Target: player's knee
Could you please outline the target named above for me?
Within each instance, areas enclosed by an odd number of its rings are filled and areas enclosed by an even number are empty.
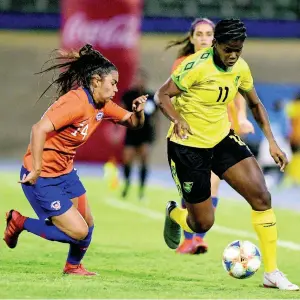
[[[200,218],[202,219],[196,218],[193,220],[191,220],[190,225],[192,230],[197,233],[204,233],[210,230],[214,223],[214,215],[204,218],[206,219]]]
[[[207,220],[207,221],[199,223],[196,223],[195,226],[195,232],[198,233],[204,233],[210,230],[211,227],[213,226],[214,222],[213,220]]]
[[[76,228],[77,229],[72,232],[72,238],[76,239],[77,240],[84,240],[88,234],[89,230],[87,223],[85,226],[83,226]]]
[[[271,208],[271,195],[269,191],[268,190],[264,190],[266,191],[261,192],[256,196],[254,202],[253,200],[251,205],[254,210],[259,211],[263,211]]]

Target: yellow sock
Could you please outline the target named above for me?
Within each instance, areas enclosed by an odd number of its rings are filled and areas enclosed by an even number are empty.
[[[271,272],[277,269],[277,234],[276,217],[272,209],[264,211],[256,211],[252,210],[252,223],[255,230],[258,236],[260,244],[260,248],[262,253],[262,257],[264,264],[265,272]]]
[[[187,209],[183,209],[178,207],[176,207],[171,211],[170,215],[171,219],[175,221],[176,223],[180,225],[183,230],[187,232],[193,233],[195,232],[191,230],[187,223],[187,216],[188,214]]]

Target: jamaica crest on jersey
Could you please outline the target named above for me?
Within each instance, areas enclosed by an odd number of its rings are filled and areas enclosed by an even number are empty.
[[[240,77],[241,76],[236,76],[234,83],[236,87],[237,86],[238,86],[239,81]]]
[[[101,111],[102,112],[98,112],[96,116],[96,120],[99,121],[103,119],[104,115],[105,114]]]

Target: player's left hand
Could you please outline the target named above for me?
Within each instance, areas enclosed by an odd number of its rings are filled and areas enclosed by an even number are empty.
[[[280,168],[280,171],[283,172],[284,172],[285,168],[288,164],[289,163],[286,155],[279,147],[275,141],[274,141],[270,143],[270,153],[272,157],[276,163]]]
[[[35,171],[31,171],[28,175],[24,174],[22,180],[18,181],[18,183],[34,185],[36,182],[40,174],[39,173]]]
[[[132,108],[133,112],[140,112],[144,110],[145,106],[148,96],[148,93],[147,95],[143,95],[135,99],[132,104]]]
[[[239,127],[239,134],[242,135],[250,134],[251,133],[255,133],[254,127],[252,123],[247,119],[241,119],[238,121]]]

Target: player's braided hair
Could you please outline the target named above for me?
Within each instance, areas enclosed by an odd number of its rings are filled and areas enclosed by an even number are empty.
[[[83,86],[89,88],[90,81],[93,75],[97,74],[101,77],[109,74],[113,70],[117,70],[116,66],[105,57],[98,51],[94,49],[90,44],[87,44],[78,51],[80,52],[72,51],[68,51],[70,52],[59,50],[58,55],[52,59],[48,61],[55,61],[64,60],[64,62],[54,64],[50,67],[45,69],[38,73],[39,74],[45,73],[54,70],[62,70],[56,79],[53,79],[49,86],[47,88],[42,94],[39,99],[55,84],[57,87],[58,98],[69,91],[79,86]]]
[[[217,42],[220,43],[224,43],[231,40],[240,40],[244,41],[245,40],[247,36],[246,32],[246,28],[243,22],[239,19],[225,19],[220,21],[216,24],[214,36]]]
[[[194,45],[191,43],[190,38],[194,33],[196,26],[201,23],[209,24],[212,27],[213,31],[215,26],[212,21],[206,18],[196,18],[191,24],[189,32],[184,38],[178,40],[172,41],[169,42],[165,49],[167,49],[166,50],[175,46],[184,45],[178,52],[178,57],[187,56],[194,53]]]

